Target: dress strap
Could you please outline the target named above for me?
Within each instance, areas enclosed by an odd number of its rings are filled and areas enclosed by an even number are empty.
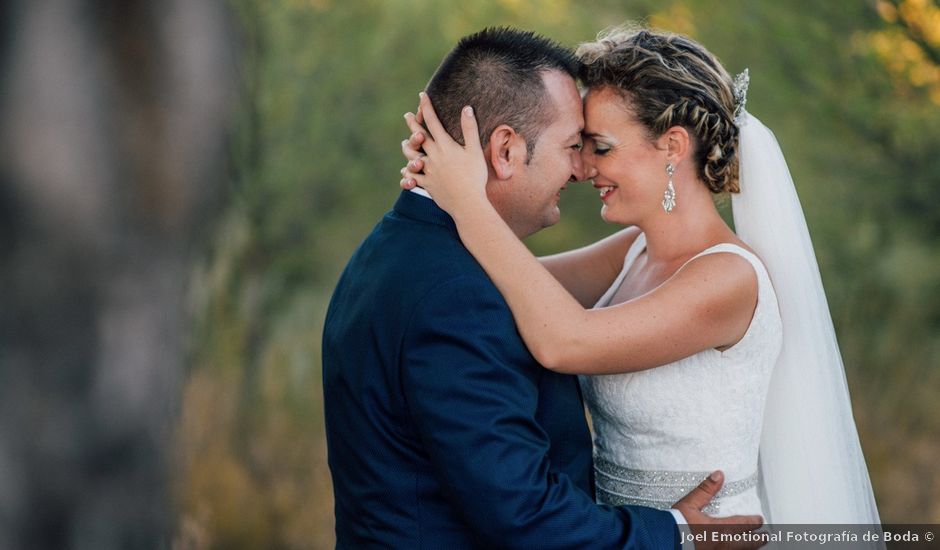
[[[755,336],[758,325],[774,311],[778,311],[778,305],[774,288],[768,272],[762,261],[753,253],[736,244],[730,243],[720,243],[704,250],[688,261],[683,266],[701,256],[718,253],[731,253],[746,259],[754,269],[758,285],[758,299],[749,326],[741,339],[730,347],[722,351],[718,350],[722,357],[727,357],[733,354],[746,353],[748,349],[752,349],[753,344],[748,343],[759,337]]]
[[[763,263],[756,255],[740,246],[732,243],[719,243],[700,252],[684,263],[680,269],[701,256],[723,252],[735,254],[744,258],[751,264],[757,275],[759,284],[759,292],[763,293],[766,286],[770,284],[769,274]],[[607,307],[615,294],[622,285],[627,273],[641,253],[646,249],[646,240],[645,233],[640,233],[630,247],[625,257],[623,268],[610,287],[594,306],[595,308]]]
[[[630,247],[624,261],[624,268],[621,274],[625,274],[636,260],[641,253],[646,249],[646,240],[645,233],[640,233],[636,238],[634,242]]]
[[[646,242],[645,233],[641,232],[636,238],[629,248],[624,260],[623,268],[614,281],[608,289],[597,302],[594,308],[607,307],[615,294],[622,284],[628,271],[637,258],[646,248]]]
[[[708,248],[697,254],[685,263],[682,267],[696,259],[703,256],[716,253],[732,253],[742,257],[750,263],[755,271],[760,281],[765,280],[769,281],[769,275],[762,261],[753,253],[736,244],[730,243],[721,243]]]

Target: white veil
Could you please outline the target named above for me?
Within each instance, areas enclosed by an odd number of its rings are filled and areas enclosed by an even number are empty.
[[[778,300],[783,323],[783,347],[772,376],[766,405],[759,458],[760,492],[768,524],[881,524],[854,421],[841,357],[809,232],[787,165],[773,132],[742,108],[740,117],[740,194],[733,194],[732,205],[736,233],[758,253],[768,269]]]

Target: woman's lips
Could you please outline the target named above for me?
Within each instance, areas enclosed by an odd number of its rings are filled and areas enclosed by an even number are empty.
[[[596,186],[599,190],[600,194],[600,200],[605,201],[616,191],[616,187],[610,186]]]

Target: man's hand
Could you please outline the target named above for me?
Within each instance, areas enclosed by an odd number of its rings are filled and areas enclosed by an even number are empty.
[[[715,471],[699,485],[674,505],[673,508],[680,511],[688,523],[692,533],[696,538],[694,545],[696,550],[726,549],[741,550],[750,550],[759,548],[765,544],[757,541],[723,542],[719,540],[713,540],[713,533],[732,535],[756,531],[763,525],[763,519],[760,515],[746,516],[734,516],[723,518],[714,518],[701,511],[711,501],[723,485],[724,479],[722,472]],[[698,540],[703,536],[705,540]]]

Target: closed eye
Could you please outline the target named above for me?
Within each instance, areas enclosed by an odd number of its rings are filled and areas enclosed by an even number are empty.
[[[601,156],[605,155],[610,151],[610,147],[598,146],[600,145],[595,145],[593,151],[595,155]]]

